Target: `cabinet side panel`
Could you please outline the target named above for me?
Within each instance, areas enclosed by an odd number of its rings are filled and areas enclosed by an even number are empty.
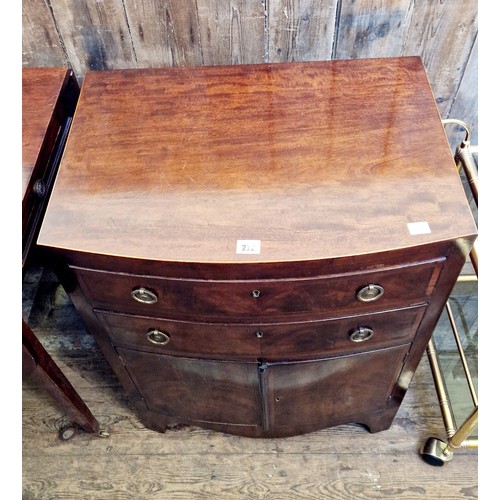
[[[85,326],[94,338],[98,346],[125,390],[130,401],[138,407],[139,411],[144,411],[144,403],[141,396],[120,359],[109,338],[105,330],[97,318],[79,286],[75,276],[63,261],[52,255],[50,257],[50,264],[79,314]]]
[[[451,243],[447,256],[446,262],[433,290],[430,303],[420,325],[400,376],[390,403],[399,407],[410,384],[414,374],[420,362],[448,298],[457,280],[471,246],[469,241],[458,240]]]

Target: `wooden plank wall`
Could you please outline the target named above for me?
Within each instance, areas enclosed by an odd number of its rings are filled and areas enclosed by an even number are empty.
[[[23,0],[23,66],[44,66],[67,65],[73,68],[79,80],[90,70],[191,65],[211,65],[383,57],[409,55],[420,55],[423,59],[441,116],[461,119],[471,126],[472,142],[477,144],[477,32],[477,0],[61,0]]]

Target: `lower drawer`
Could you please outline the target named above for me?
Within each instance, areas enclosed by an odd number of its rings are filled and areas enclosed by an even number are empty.
[[[363,315],[350,316],[326,320],[290,323],[272,323],[232,324],[189,322],[128,315],[101,311],[96,311],[96,315],[105,326],[114,344],[140,350],[160,353],[206,357],[242,358],[255,359],[262,357],[269,359],[306,359],[312,356],[325,356],[376,349],[410,342],[417,330],[425,310],[425,305]]]

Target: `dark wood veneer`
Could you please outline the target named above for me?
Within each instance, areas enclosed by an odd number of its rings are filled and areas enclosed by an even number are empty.
[[[365,423],[360,415],[375,414],[386,409],[395,383],[400,374],[400,368],[409,349],[409,344],[387,349],[380,349],[367,353],[339,357],[327,360],[318,360],[302,362],[271,363],[266,366],[269,372],[270,429],[282,427],[299,428],[306,423],[317,428],[327,427],[332,422],[348,422],[350,418],[360,423]]]
[[[403,266],[393,266],[375,271],[309,278],[281,280],[247,280],[243,281],[175,279],[118,273],[111,273],[79,268],[72,268],[93,307],[113,311],[181,318],[223,320],[228,317],[250,318],[283,317],[287,318],[300,316],[317,317],[333,314],[358,313],[426,302],[442,267],[444,258],[428,262],[418,262]],[[384,294],[378,301],[364,303],[357,300],[356,295],[358,291],[371,283],[383,286]],[[151,290],[159,299],[153,304],[143,304],[132,299],[131,292],[141,287]],[[254,297],[253,291],[258,292],[258,297]]]
[[[153,317],[127,315],[96,310],[95,313],[106,327],[109,335],[115,345],[146,351],[167,354],[187,356],[255,360],[262,358],[270,360],[283,359],[296,359],[326,356],[370,350],[411,342],[416,332],[426,308],[425,304],[419,306],[382,312],[314,321],[279,323],[253,323],[249,324],[231,323],[205,323],[162,319]],[[359,327],[370,327],[374,332],[373,337],[366,341],[357,343],[350,340],[350,334]],[[148,340],[148,332],[156,329],[168,335],[169,341],[164,345],[156,345]]]
[[[118,347],[117,352],[127,367],[139,391],[152,411],[158,411],[179,419],[186,419],[204,422],[224,423],[259,426],[261,422],[259,384],[257,363],[207,360],[200,360],[189,358],[163,356]]]
[[[22,75],[22,266],[23,276],[28,264],[28,261],[36,247],[35,243],[52,187],[76,105],[80,89],[73,73],[70,69],[62,67],[53,68],[23,68]],[[99,424],[87,406],[40,342],[23,317],[22,324],[22,353],[23,375],[32,379],[47,391],[56,402],[64,408],[70,418],[87,432],[98,433]]]
[[[40,244],[71,250],[170,262],[219,263],[305,261],[378,252],[472,235],[475,231],[468,205],[464,205],[462,189],[421,61],[418,57],[369,60],[225,66],[88,72],[83,83],[78,112],[66,149],[63,169],[59,173]],[[261,239],[261,255],[236,255],[236,239]],[[428,221],[432,233],[413,236],[408,233],[407,222]]]
[[[369,60],[90,72],[85,79],[78,108],[39,241],[53,259],[63,284],[148,427],[160,431],[179,421],[237,434],[258,437],[287,436],[350,422],[364,423],[373,433],[390,427],[441,311],[476,236],[475,227],[421,61],[416,57]],[[375,302],[362,303],[355,297],[360,288],[372,283],[384,287],[384,295]],[[260,254],[239,254],[235,243],[241,239],[261,240]],[[130,295],[138,287],[153,291],[158,299],[154,304],[139,304]],[[374,337],[356,345],[348,335],[358,327],[372,328]],[[146,337],[151,328],[168,334],[166,345],[152,344]],[[423,229],[413,234],[410,224],[420,222]]]
[[[36,239],[50,194],[78,98],[80,89],[72,71],[63,67],[54,68],[24,68],[22,74],[22,252],[22,263],[24,267]]]

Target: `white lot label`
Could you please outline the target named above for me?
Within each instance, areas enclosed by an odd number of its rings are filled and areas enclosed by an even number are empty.
[[[237,240],[236,251],[237,254],[260,254],[261,246],[261,240]]]
[[[423,221],[421,222],[407,223],[408,228],[410,235],[415,235],[428,234],[432,233],[429,225],[427,221]]]

